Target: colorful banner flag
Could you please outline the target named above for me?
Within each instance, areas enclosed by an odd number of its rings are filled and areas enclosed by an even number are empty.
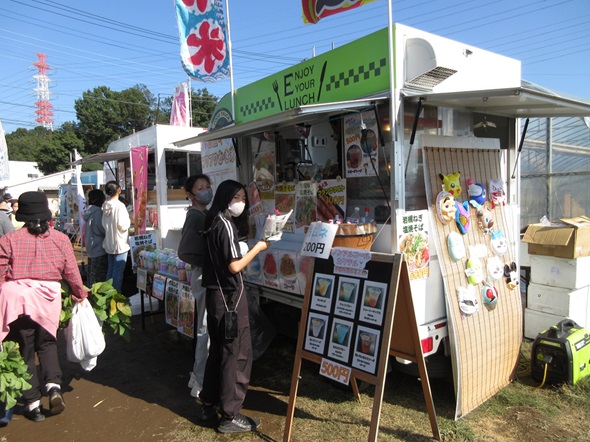
[[[375,0],[302,0],[303,20],[305,24],[315,24],[321,19],[338,13],[353,9],[374,1]]]
[[[172,104],[170,120],[170,125],[177,126],[190,127],[190,101],[189,86],[188,81],[179,84],[176,87]]]
[[[9,171],[9,160],[6,140],[5,135],[2,125],[0,121],[0,181],[4,181],[9,180],[10,176]]]
[[[184,69],[190,77],[200,81],[212,82],[227,77],[229,73],[229,54],[227,32],[222,0],[175,0],[176,4],[177,16],[181,47],[180,51],[182,64]]]
[[[133,180],[134,202],[134,220],[135,234],[146,234],[146,220],[147,198],[147,174],[148,150],[147,146],[140,146],[142,147],[131,148],[131,161]]]

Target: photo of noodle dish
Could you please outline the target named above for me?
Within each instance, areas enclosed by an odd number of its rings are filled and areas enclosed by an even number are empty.
[[[405,254],[405,258],[410,271],[423,268],[428,264],[430,256],[428,246],[428,236],[426,232],[420,231],[422,232],[417,232],[409,233],[401,237],[400,242],[400,252]]]
[[[295,216],[296,228],[304,227],[305,226],[309,226],[312,222],[316,220],[316,212],[317,208],[316,203],[316,198],[308,196],[297,197],[296,204],[296,209]]]

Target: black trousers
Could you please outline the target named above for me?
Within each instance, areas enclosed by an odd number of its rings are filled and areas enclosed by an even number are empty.
[[[9,324],[10,331],[5,340],[18,342],[20,348],[20,352],[24,360],[28,367],[28,371],[33,377],[28,381],[32,385],[31,389],[23,391],[23,396],[24,402],[28,404],[42,398],[41,386],[41,381],[43,388],[47,382],[61,385],[62,373],[59,363],[57,349],[57,342],[55,338],[41,326],[32,320],[29,316],[21,315],[18,319]],[[37,354],[41,368],[41,380],[38,374],[35,357]]]
[[[206,295],[208,330],[210,341],[210,346],[204,376],[203,388],[199,396],[203,402],[211,404],[219,404],[222,416],[228,418],[232,418],[240,412],[248,389],[252,365],[252,353],[247,296],[245,290],[238,304],[238,338],[231,340],[225,339],[225,328],[224,315],[226,311],[221,292],[215,289],[207,289]],[[239,296],[239,292],[228,293],[224,291],[229,306],[231,310]]]

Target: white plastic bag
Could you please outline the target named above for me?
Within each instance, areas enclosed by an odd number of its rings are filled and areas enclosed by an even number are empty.
[[[72,316],[69,324],[66,329],[67,347],[67,357],[69,361],[81,363],[82,368],[89,371],[96,366],[96,358],[104,351],[106,344],[100,323],[89,301],[86,299],[83,301],[75,304],[72,310]]]

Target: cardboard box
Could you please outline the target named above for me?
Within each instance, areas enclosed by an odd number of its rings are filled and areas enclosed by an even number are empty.
[[[588,286],[573,290],[565,288],[548,286],[532,283],[528,285],[527,300],[527,306],[529,309],[556,315],[560,315],[574,319],[578,324],[587,323],[590,316],[590,303],[589,299],[590,287]]]
[[[528,253],[531,255],[540,255],[574,259],[579,257],[590,256],[590,218],[585,216],[575,217],[576,218],[560,219],[561,223],[556,223],[549,226],[541,224],[533,224],[529,225],[521,241],[528,243]]]
[[[585,257],[574,259],[557,258],[546,256],[530,255],[530,266],[531,270],[530,277],[530,282],[533,283],[570,289],[576,289],[590,285],[590,257]]]

